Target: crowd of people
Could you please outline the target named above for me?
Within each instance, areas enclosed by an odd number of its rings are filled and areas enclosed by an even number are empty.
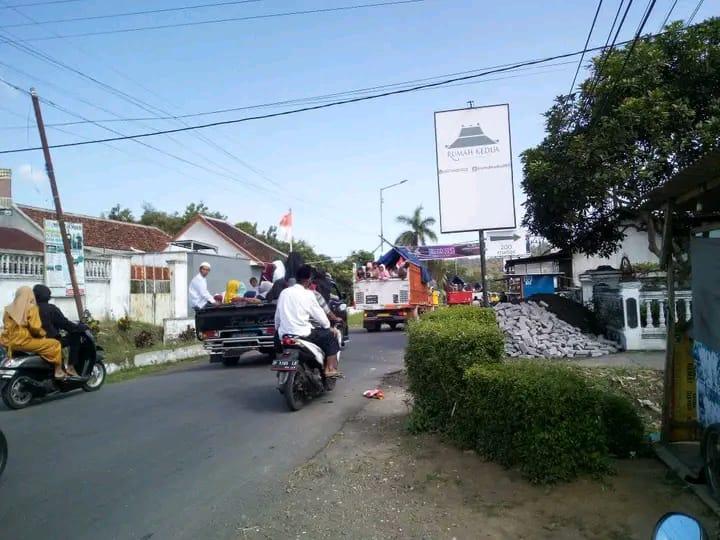
[[[356,280],[378,280],[401,279],[407,279],[410,263],[402,259],[400,259],[394,264],[387,268],[386,265],[375,262],[368,262],[363,266],[357,267],[356,276]]]

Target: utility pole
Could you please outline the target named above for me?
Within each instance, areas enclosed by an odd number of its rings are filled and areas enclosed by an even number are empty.
[[[484,307],[489,307],[488,294],[487,287],[486,264],[486,254],[485,235],[484,230],[480,230],[479,233],[480,262],[481,262],[481,273],[483,296],[483,303]]]
[[[70,242],[66,230],[60,198],[56,182],[52,161],[41,112],[39,100],[35,89],[31,89],[31,94],[33,106],[42,146],[46,167],[54,202],[56,215],[63,243],[63,247],[69,272],[73,294],[78,314],[79,321],[83,316],[83,309],[82,302],[76,276],[74,262],[72,256]]]

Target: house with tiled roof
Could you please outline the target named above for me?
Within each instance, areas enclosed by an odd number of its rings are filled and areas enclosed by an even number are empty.
[[[223,220],[202,215],[198,215],[183,228],[172,240],[170,249],[177,245],[190,244],[199,245],[211,250],[222,256],[247,258],[254,266],[280,259],[284,260],[288,255],[244,231]]]

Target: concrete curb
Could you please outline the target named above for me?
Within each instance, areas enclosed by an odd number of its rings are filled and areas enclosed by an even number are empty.
[[[137,354],[134,358],[132,363],[121,364],[107,363],[106,368],[107,374],[111,374],[125,369],[129,369],[135,367],[142,367],[172,363],[187,359],[199,357],[206,355],[205,351],[202,344],[197,344],[193,345],[172,349],[160,350]]]

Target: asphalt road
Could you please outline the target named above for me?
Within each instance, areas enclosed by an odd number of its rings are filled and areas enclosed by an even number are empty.
[[[182,368],[125,382],[107,385],[95,394],[76,392],[16,412],[0,408],[0,424],[9,441],[9,463],[0,483],[0,537],[13,540],[206,539],[242,538],[242,528],[253,525],[253,516],[283,488],[288,474],[322,448],[348,417],[364,406],[363,390],[374,387],[384,374],[401,368],[405,337],[402,332],[371,334],[357,332],[343,354],[341,368],[346,376],[332,393],[307,405],[301,412],[288,412],[265,360],[252,359],[233,369],[201,362]]]

